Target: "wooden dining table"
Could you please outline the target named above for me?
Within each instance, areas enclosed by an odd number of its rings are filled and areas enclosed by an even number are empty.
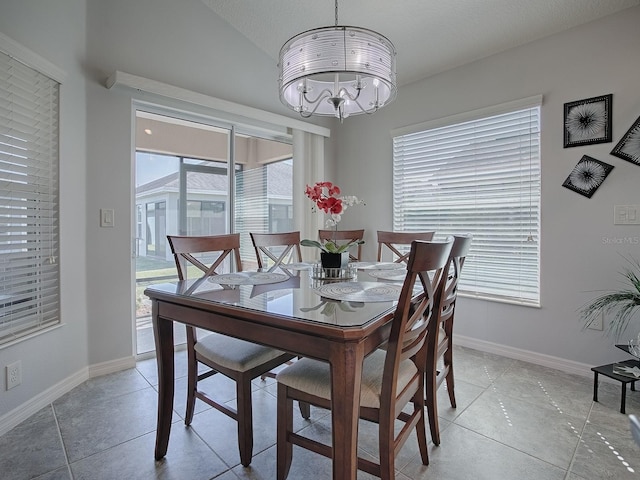
[[[325,361],[330,364],[332,389],[332,421],[333,479],[356,479],[359,405],[363,359],[388,339],[396,302],[391,300],[383,301],[371,296],[371,301],[334,301],[323,297],[318,289],[329,283],[317,278],[311,270],[301,270],[288,275],[298,277],[298,281],[288,281],[258,285],[223,285],[215,282],[215,278],[204,278],[149,286],[144,292],[151,300],[158,372],[158,409],[155,458],[160,459],[166,455],[171,430],[174,393],[174,351],[173,322],[186,324],[287,351],[297,355]],[[357,277],[343,281],[356,281],[370,286],[374,282],[383,287],[391,284],[370,276],[363,270],[357,272]]]

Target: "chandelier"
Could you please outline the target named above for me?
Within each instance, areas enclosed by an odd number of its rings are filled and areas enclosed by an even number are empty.
[[[351,115],[370,114],[394,100],[397,92],[396,77],[395,48],[387,38],[377,32],[364,28],[338,25],[338,0],[335,4],[335,25],[308,30],[289,39],[280,50],[279,61],[280,74],[279,79],[280,98],[282,102],[305,118],[315,115],[334,116],[342,120]]]

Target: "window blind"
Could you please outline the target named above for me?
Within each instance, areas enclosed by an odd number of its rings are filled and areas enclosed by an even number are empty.
[[[540,106],[510,111],[393,137],[393,173],[394,231],[436,231],[438,236],[467,233],[474,235],[472,245],[463,270],[460,285],[460,293],[486,298],[539,306],[540,146]]]
[[[0,344],[5,344],[60,322],[59,307],[59,224],[58,161],[59,83],[4,53],[0,53]]]

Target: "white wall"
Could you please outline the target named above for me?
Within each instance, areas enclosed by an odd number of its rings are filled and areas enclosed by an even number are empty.
[[[466,299],[459,299],[455,334],[505,346],[592,365],[625,358],[601,332],[582,331],[576,310],[600,291],[618,286],[618,272],[624,263],[620,255],[633,254],[640,259],[640,245],[606,244],[605,239],[631,238],[640,243],[640,227],[613,225],[613,204],[640,204],[640,167],[610,155],[610,151],[640,113],[640,28],[640,8],[636,7],[595,22],[482,60],[401,88],[396,101],[371,117],[351,117],[336,131],[339,184],[345,192],[359,196],[368,202],[355,219],[345,215],[344,226],[367,228],[366,255],[375,256],[375,230],[392,228],[392,144],[390,131],[395,128],[539,94],[544,96],[541,114],[542,162],[541,308],[537,309]],[[613,143],[563,149],[563,103],[613,93]],[[561,186],[574,165],[585,154],[613,165],[613,171],[590,200]],[[636,324],[629,333],[635,336],[640,329],[639,315]],[[397,63],[403,62],[400,51]]]
[[[3,0],[0,4],[0,31],[66,72],[67,76],[61,88],[60,167],[61,302],[63,326],[55,330],[21,342],[13,346],[0,349],[0,366],[2,370],[0,390],[0,420],[6,414],[84,369],[86,376],[87,358],[86,245],[85,223],[86,128],[87,118],[86,113],[84,69],[85,45],[85,0],[59,0],[55,2],[28,0]],[[22,385],[4,392],[4,365],[17,360],[22,361]]]

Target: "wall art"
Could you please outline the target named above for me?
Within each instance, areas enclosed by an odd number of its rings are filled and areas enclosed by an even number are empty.
[[[600,96],[591,98],[567,103],[564,104],[564,148],[610,142],[612,141],[612,94]]]
[[[640,116],[638,118],[610,153],[613,155],[638,165],[640,165]]]
[[[584,155],[571,172],[562,185],[567,188],[589,198],[593,195],[614,167],[606,163],[585,155]]]

